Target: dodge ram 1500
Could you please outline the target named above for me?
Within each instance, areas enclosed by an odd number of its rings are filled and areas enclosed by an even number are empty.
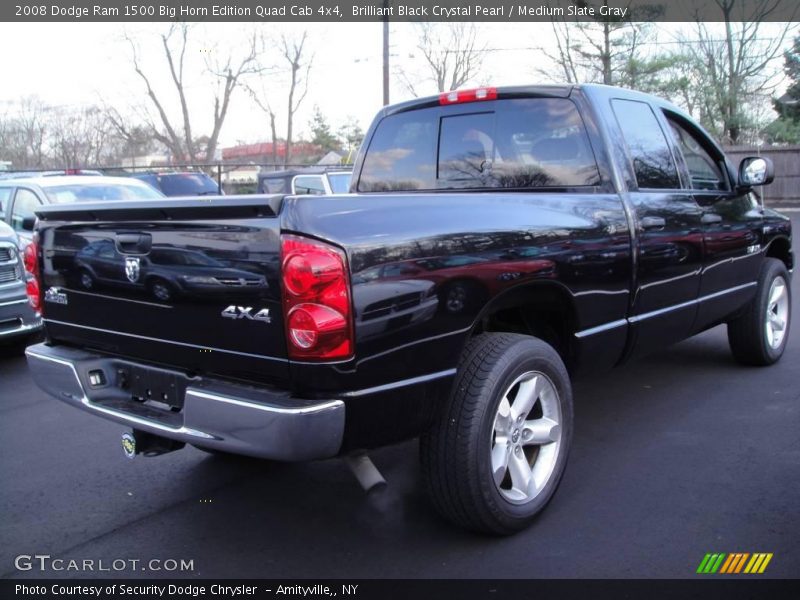
[[[772,181],[772,164],[767,158],[749,157],[735,167],[709,135],[679,108],[649,95],[595,84],[467,89],[385,107],[373,121],[356,161],[349,195],[307,197],[279,195],[59,205],[38,208],[37,242],[26,249],[25,264],[32,276],[31,301],[43,312],[47,342],[28,348],[28,362],[38,384],[57,399],[132,428],[122,444],[128,453],[158,454],[188,444],[210,450],[293,462],[341,456],[420,436],[422,477],[436,508],[449,520],[472,530],[509,534],[526,526],[552,497],[563,474],[573,432],[571,375],[583,369],[607,368],[724,323],[734,357],[742,363],[767,366],[782,357],[790,322],[791,224],[787,218],[762,206],[753,188]]]

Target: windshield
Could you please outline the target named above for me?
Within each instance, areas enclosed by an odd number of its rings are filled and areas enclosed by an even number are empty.
[[[336,194],[343,193],[348,193],[350,184],[351,177],[351,173],[336,173],[328,175],[330,185],[332,192]]]
[[[47,187],[44,191],[52,203],[66,203],[80,201],[125,200],[154,200],[163,199],[163,195],[146,185],[135,185],[124,183],[116,184],[101,184],[85,183],[83,184],[67,184],[59,186]]]

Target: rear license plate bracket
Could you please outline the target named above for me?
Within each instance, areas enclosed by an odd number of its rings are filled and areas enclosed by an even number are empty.
[[[128,389],[135,400],[142,402],[150,402],[167,405],[164,409],[171,408],[178,409],[182,408],[183,393],[179,382],[179,378],[174,374],[155,369],[151,369],[135,366],[131,366],[126,374]]]

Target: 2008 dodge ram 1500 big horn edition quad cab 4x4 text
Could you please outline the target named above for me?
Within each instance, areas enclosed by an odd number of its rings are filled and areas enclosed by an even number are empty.
[[[38,243],[29,250],[26,263],[39,282],[33,300],[42,306],[47,339],[26,353],[37,384],[58,399],[133,429],[123,443],[129,453],[156,454],[188,443],[210,450],[292,461],[334,458],[421,435],[421,473],[436,509],[455,523],[474,530],[508,534],[525,526],[549,501],[562,477],[573,432],[570,374],[586,367],[607,368],[725,322],[733,355],[744,364],[769,365],[782,357],[790,321],[791,228],[789,219],[761,206],[752,187],[769,183],[774,175],[768,158],[745,158],[736,169],[709,136],[679,109],[657,98],[608,86],[529,86],[458,91],[387,107],[375,118],[356,161],[350,194],[327,197],[260,196],[85,204],[39,208]]]

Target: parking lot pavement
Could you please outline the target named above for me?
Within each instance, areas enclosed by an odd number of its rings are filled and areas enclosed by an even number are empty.
[[[794,326],[784,359],[772,368],[742,368],[732,361],[722,327],[609,373],[580,379],[575,385],[576,432],[567,473],[552,503],[529,530],[508,539],[477,536],[454,529],[439,519],[428,505],[419,483],[415,442],[374,452],[373,458],[390,484],[383,494],[367,498],[340,460],[294,465],[212,457],[192,448],[155,458],[124,459],[119,439],[124,429],[48,398],[33,384],[21,356],[0,355],[0,540],[0,574],[5,577],[42,577],[38,570],[18,572],[13,559],[20,554],[44,554],[67,559],[136,559],[143,562],[119,572],[46,572],[45,576],[299,577],[382,578],[691,577],[707,552],[774,552],[765,577],[797,577],[800,564],[800,327]],[[141,571],[141,565],[152,559],[193,560],[192,572]],[[795,276],[793,294],[800,293]]]

